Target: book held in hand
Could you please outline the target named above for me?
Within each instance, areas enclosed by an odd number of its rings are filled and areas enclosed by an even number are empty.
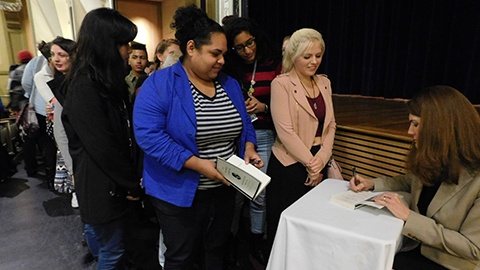
[[[226,160],[220,157],[217,158],[216,168],[231,184],[235,188],[244,195],[251,200],[255,200],[259,193],[267,186],[270,181],[270,177],[251,164],[245,164],[244,160],[235,155],[234,155]]]
[[[380,209],[384,207],[384,206],[376,203],[373,199],[376,196],[384,192],[375,192],[367,191],[355,192],[351,190],[347,191],[332,195],[330,199],[331,202],[353,210],[365,206],[369,206]]]

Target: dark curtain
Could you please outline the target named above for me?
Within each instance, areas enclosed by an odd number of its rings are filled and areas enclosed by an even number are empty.
[[[452,86],[466,95],[473,104],[480,104],[480,1],[476,0],[317,0],[291,1],[266,0],[248,0],[248,14],[270,33],[273,39],[280,47],[284,36],[298,29],[306,27],[313,28],[322,33],[326,43],[326,51],[319,72],[327,74],[332,82],[333,92],[340,94],[355,94],[391,98],[409,98],[423,87],[442,84]]]

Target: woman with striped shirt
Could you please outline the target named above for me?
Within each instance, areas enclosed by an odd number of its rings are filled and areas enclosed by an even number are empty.
[[[143,179],[143,184],[154,205],[164,237],[166,248],[164,269],[193,269],[195,255],[201,255],[202,269],[224,269],[223,260],[233,215],[235,194],[234,190],[216,168],[215,163],[217,157],[228,158],[235,154],[261,168],[264,164],[255,150],[256,146],[255,132],[245,107],[239,84],[233,79],[220,72],[227,49],[226,37],[222,27],[212,20],[201,10],[191,5],[177,9],[172,26],[176,31],[175,35],[180,44],[183,55],[179,62],[170,67],[157,71],[146,80],[136,100],[134,111],[134,128],[137,141],[145,153]]]

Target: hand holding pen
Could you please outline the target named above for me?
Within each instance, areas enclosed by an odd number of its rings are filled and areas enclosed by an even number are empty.
[[[368,178],[364,178],[357,174],[356,167],[354,167],[352,171],[353,171],[353,176],[350,180],[350,189],[356,192],[362,191],[365,190],[373,190],[374,188],[374,184],[373,180]]]

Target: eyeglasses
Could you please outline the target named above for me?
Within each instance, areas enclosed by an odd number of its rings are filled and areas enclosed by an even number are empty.
[[[236,51],[236,52],[240,52],[244,51],[246,47],[251,48],[255,45],[255,37],[251,37],[253,38],[248,39],[245,44],[241,44],[235,45],[232,49]]]

